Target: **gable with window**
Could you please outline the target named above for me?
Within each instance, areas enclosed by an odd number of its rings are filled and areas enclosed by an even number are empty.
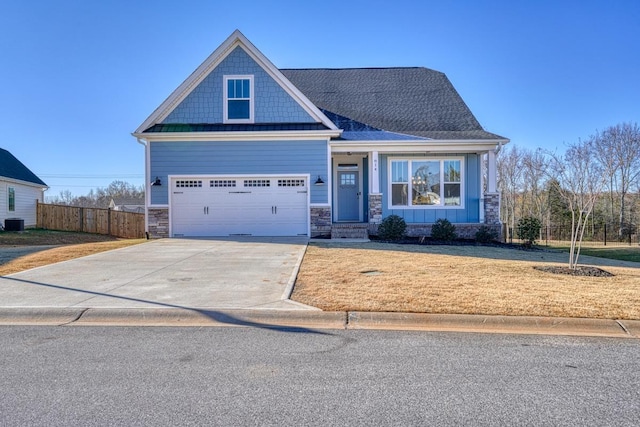
[[[253,76],[249,75],[239,75],[235,76],[224,76],[224,100],[223,111],[225,123],[254,123],[254,111]]]
[[[418,208],[441,207],[459,208],[463,207],[462,198],[463,194],[462,181],[462,159],[456,158],[444,159],[396,159],[390,160],[390,197],[389,204],[391,208],[403,208],[414,207]]]

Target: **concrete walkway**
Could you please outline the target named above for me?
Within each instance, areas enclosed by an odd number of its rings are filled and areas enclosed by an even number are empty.
[[[287,299],[306,248],[307,238],[240,238],[211,239],[164,239],[42,267],[0,278],[0,307],[99,308],[158,308],[318,310]]]

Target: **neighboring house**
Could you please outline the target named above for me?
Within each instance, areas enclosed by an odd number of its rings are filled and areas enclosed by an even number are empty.
[[[48,188],[46,184],[32,172],[28,168],[9,152],[0,148],[0,225],[4,227],[5,219],[23,219],[25,227],[32,227],[36,226],[36,220],[37,202],[43,202],[44,198],[44,191]]]
[[[139,213],[145,213],[145,208],[144,201],[137,198],[119,198],[115,197],[117,198],[112,198],[109,204],[109,208],[116,211],[128,212]]]
[[[382,219],[393,213],[404,218],[412,235],[429,235],[431,225],[441,217],[453,222],[461,236],[472,236],[482,224],[499,230],[499,195],[496,188],[496,151],[509,140],[484,130],[443,73],[424,68],[298,69],[278,69],[237,30],[132,133],[146,149],[147,228],[152,237],[250,235],[267,236],[292,235],[348,237],[366,237],[367,230],[374,232]]]

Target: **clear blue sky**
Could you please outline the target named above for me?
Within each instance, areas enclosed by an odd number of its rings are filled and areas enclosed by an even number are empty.
[[[564,143],[588,137],[597,130],[625,121],[640,122],[640,0],[437,1],[425,0],[256,1],[228,2],[214,0],[148,1],[124,0],[96,1],[80,0],[3,1],[0,16],[0,146],[10,151],[52,187],[47,193],[50,197],[68,189],[78,196],[117,179],[143,184],[143,149],[130,134],[237,27],[277,66],[283,68],[330,67],[422,66],[445,72],[485,129],[511,139],[512,143],[522,147],[564,150]]]

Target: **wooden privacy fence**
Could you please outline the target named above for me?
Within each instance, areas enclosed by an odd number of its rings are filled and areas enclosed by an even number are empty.
[[[45,204],[37,203],[37,228],[54,230],[83,232],[107,235],[123,238],[145,238],[145,215],[141,213],[134,213],[118,211],[107,209],[91,208],[72,206]]]

